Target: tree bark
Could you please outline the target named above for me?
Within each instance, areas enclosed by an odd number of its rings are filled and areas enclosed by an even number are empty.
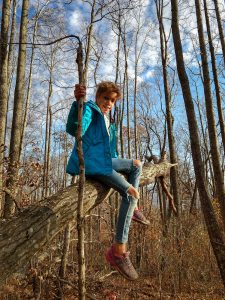
[[[26,267],[28,261],[39,251],[43,250],[44,246],[49,245],[58,232],[64,228],[67,224],[76,218],[78,199],[78,184],[75,184],[61,190],[56,194],[48,198],[43,199],[38,205],[34,205],[27,208],[17,216],[13,216],[8,220],[4,219],[0,221],[0,271],[0,285],[4,284],[5,279],[14,273],[19,272]],[[85,215],[93,208],[99,204],[112,193],[111,189],[98,182],[86,180],[85,185],[84,200],[83,207]],[[173,165],[167,162],[162,162],[154,165],[149,163],[144,166],[140,184],[142,186],[153,182],[155,178],[169,173],[170,169]]]
[[[16,29],[16,20],[17,4],[17,0],[13,0],[12,7],[12,13],[11,24],[10,41],[8,55],[8,83],[10,86],[10,80],[12,68],[12,62],[14,46],[14,41]]]
[[[225,285],[225,247],[220,229],[214,213],[210,197],[208,191],[208,189],[204,174],[204,168],[201,155],[199,135],[198,134],[198,129],[196,117],[189,82],[184,63],[182,46],[181,41],[179,29],[178,16],[178,7],[177,0],[171,0],[172,20],[172,29],[174,46],[175,50],[178,74],[182,90],[185,106],[187,116],[190,135],[191,148],[195,174],[203,213],[210,240],[217,262],[224,285]]]
[[[84,72],[83,76],[84,80],[84,85],[86,85],[87,81],[88,70],[90,58],[90,54],[91,50],[93,35],[92,37],[93,31],[93,24],[95,20],[95,10],[96,0],[93,0],[92,6],[91,9],[91,16],[90,23],[88,27],[87,38],[87,44],[85,60],[84,67]]]
[[[53,62],[51,61],[50,71],[50,75],[48,89],[48,94],[46,112],[46,117],[45,136],[45,143],[44,160],[43,179],[43,196],[49,196],[49,178],[50,164],[50,160],[51,140],[51,127],[52,123],[51,106],[51,99],[53,91],[52,76],[53,78]]]
[[[4,197],[3,188],[3,166],[4,158],[5,150],[4,152],[5,136],[5,132],[7,116],[8,90],[8,45],[7,47],[8,39],[8,33],[10,18],[10,12],[11,0],[4,0],[2,4],[2,19],[1,24],[0,47],[0,214],[2,206]]]
[[[22,152],[23,147],[23,143],[25,134],[25,131],[27,126],[28,116],[28,112],[30,105],[30,96],[32,83],[33,77],[33,64],[35,52],[35,46],[34,46],[36,38],[38,26],[38,22],[42,12],[49,2],[48,0],[45,5],[42,6],[42,7],[37,13],[35,17],[34,27],[32,37],[32,43],[33,43],[31,51],[30,66],[29,71],[28,82],[26,98],[25,106],[24,111],[23,122],[21,136],[20,153],[20,157]]]
[[[126,38],[126,33],[125,31],[122,37],[123,37],[124,54],[125,66],[125,82],[126,96],[126,100],[124,99],[126,102],[127,120],[127,140],[128,154],[128,158],[131,158],[131,151],[130,126],[130,109],[129,92],[129,84],[128,67],[128,54]]]
[[[63,248],[62,253],[61,262],[59,270],[59,278],[61,279],[65,279],[67,265],[68,263],[69,250],[70,242],[71,222],[70,224],[69,222],[65,229],[64,233]],[[64,283],[59,281],[59,287],[58,285],[57,295],[58,299],[63,299],[63,287]]]
[[[173,131],[173,118],[171,110],[171,94],[169,84],[167,68],[168,55],[167,48],[167,40],[165,34],[163,20],[163,8],[164,4],[162,0],[156,0],[157,15],[159,23],[160,40],[161,52],[161,56],[163,72],[164,91],[165,95],[166,109],[166,116],[168,139],[170,155],[170,159],[171,163],[177,163],[177,156],[175,148],[175,143]],[[174,201],[176,206],[177,213],[179,216],[179,194],[177,174],[177,167],[172,167],[170,174],[171,184],[173,192]]]
[[[82,126],[83,104],[85,99],[81,98],[79,101],[78,114],[78,127],[76,135],[77,147],[76,149],[77,151],[79,162],[79,167],[80,171],[79,172],[78,193],[77,216],[77,221],[78,241],[77,245],[78,259],[78,286],[79,300],[85,300],[86,288],[86,272],[85,259],[84,238],[85,234],[84,229],[84,215],[85,217],[84,206],[85,180],[85,167],[84,156],[82,146]],[[78,70],[79,84],[85,85],[85,76],[83,65],[83,49],[82,44],[79,40],[79,46],[77,50],[77,57],[76,61],[78,66]]]
[[[219,81],[218,77],[216,61],[214,48],[212,38],[210,25],[208,13],[207,2],[206,0],[203,1],[204,5],[205,18],[206,22],[207,30],[209,45],[211,57],[211,61],[213,74],[215,88],[216,92],[217,104],[217,108],[219,120],[220,127],[221,133],[221,137],[223,145],[224,155],[225,153],[225,128],[223,114],[222,105],[222,101],[220,89]]]
[[[202,65],[204,88],[205,101],[207,121],[208,127],[210,146],[211,153],[212,157],[212,162],[215,180],[216,188],[216,193],[219,201],[220,209],[223,221],[224,226],[225,228],[225,193],[224,180],[221,165],[219,150],[217,135],[216,125],[215,120],[213,109],[213,104],[211,91],[209,70],[208,65],[207,55],[204,37],[203,27],[202,20],[201,9],[199,0],[195,0],[196,14],[197,20],[199,41],[201,53]]]
[[[215,7],[217,21],[218,25],[220,40],[222,48],[224,63],[224,67],[225,65],[225,44],[223,27],[222,23],[219,9],[218,2],[217,0],[213,0]]]
[[[16,84],[14,98],[14,104],[12,126],[11,137],[10,141],[9,160],[9,165],[7,173],[8,177],[6,183],[7,188],[11,189],[14,193],[16,188],[16,183],[18,175],[18,166],[20,155],[20,150],[21,136],[23,117],[24,90],[25,86],[25,77],[26,55],[26,46],[27,32],[28,14],[29,0],[23,0],[21,17],[20,36],[19,52],[18,56]],[[14,213],[15,207],[14,201],[10,195],[6,193],[5,198],[4,217],[8,217]]]

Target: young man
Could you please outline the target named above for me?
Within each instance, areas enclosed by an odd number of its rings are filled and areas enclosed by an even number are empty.
[[[85,173],[87,177],[91,177],[96,180],[100,181],[119,192],[122,198],[119,213],[115,237],[115,241],[107,252],[106,257],[107,261],[125,277],[130,280],[138,279],[138,275],[130,260],[128,251],[126,253],[126,245],[128,238],[129,228],[132,219],[148,226],[149,222],[140,211],[136,209],[139,196],[138,188],[142,167],[140,160],[126,159],[117,158],[116,147],[116,129],[115,124],[110,124],[107,115],[121,96],[120,88],[112,82],[104,81],[99,84],[97,88],[95,102],[91,101],[85,102],[84,106],[82,122],[82,139],[85,164]],[[66,128],[67,132],[74,136],[77,126],[77,114],[78,110],[77,103],[81,98],[86,96],[86,87],[81,85],[76,85],[74,93],[77,101],[73,103],[69,114]],[[67,166],[67,172],[72,175],[79,175],[79,162],[76,150],[76,144],[75,144]],[[127,176],[127,180],[118,173],[123,171]]]

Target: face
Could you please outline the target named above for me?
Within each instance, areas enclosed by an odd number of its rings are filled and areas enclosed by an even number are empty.
[[[100,109],[103,114],[105,114],[109,112],[112,109],[116,102],[118,97],[117,93],[113,92],[106,92],[97,96],[96,101],[96,103]]]

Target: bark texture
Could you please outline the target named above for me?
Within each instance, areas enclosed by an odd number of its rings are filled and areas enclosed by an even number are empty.
[[[14,98],[13,116],[12,125],[10,144],[9,157],[9,165],[7,173],[8,177],[6,183],[7,188],[9,188],[15,191],[15,187],[17,180],[19,159],[20,157],[20,151],[21,137],[23,118],[24,91],[25,89],[25,79],[26,57],[26,46],[27,32],[28,16],[29,0],[23,0],[21,16],[20,35],[20,40],[17,67],[17,74]],[[14,213],[15,206],[12,197],[8,194],[6,194],[5,197],[4,216],[7,217]],[[7,78],[7,72],[6,75]]]
[[[198,29],[199,41],[201,53],[202,66],[204,87],[205,103],[207,120],[209,137],[211,154],[213,170],[215,179],[216,189],[216,193],[219,200],[220,208],[223,220],[224,225],[225,227],[225,194],[224,177],[221,166],[221,161],[218,142],[217,136],[216,123],[214,115],[213,106],[213,102],[210,83],[210,76],[209,72],[207,54],[204,37],[204,33],[202,21],[201,5],[199,0],[195,0],[196,13]]]
[[[183,53],[181,41],[179,28],[178,13],[178,0],[171,0],[172,22],[172,27],[173,39],[176,57],[178,73],[183,95],[188,122],[190,137],[192,154],[197,186],[200,198],[203,213],[210,240],[217,262],[224,285],[225,285],[225,245],[223,241],[223,237],[220,229],[213,209],[212,204],[210,197],[206,180],[204,174],[204,166],[202,160],[200,145],[200,139],[199,139],[197,122],[189,82],[184,63]]]
[[[77,211],[78,189],[78,184],[74,184],[60,191],[56,194],[48,198],[44,199],[36,205],[31,206],[26,209],[17,216],[14,216],[7,220],[1,220],[0,225],[0,275],[0,287],[7,278],[15,272],[19,272],[25,268],[27,263],[37,252],[42,250],[46,245],[50,243],[54,236],[70,222],[76,219]],[[87,214],[91,209],[99,204],[111,194],[112,190],[100,183],[86,179],[84,194],[84,214]],[[145,185],[154,181],[156,177],[168,174],[173,165],[165,161],[158,164],[147,164],[143,169],[143,175],[141,179],[141,185]]]
[[[8,70],[8,49],[7,45],[8,39],[8,31],[10,19],[10,9],[11,1],[4,0],[2,4],[1,32],[0,37],[0,70],[0,212],[1,210],[2,204],[4,196],[2,192],[3,186],[3,167],[4,155],[5,133],[7,114],[8,92],[8,82],[7,78]]]
[[[221,18],[219,7],[218,1],[217,0],[213,0],[215,7],[217,21],[219,32],[220,40],[222,48],[224,64],[225,64],[225,44],[224,35],[223,24]]]

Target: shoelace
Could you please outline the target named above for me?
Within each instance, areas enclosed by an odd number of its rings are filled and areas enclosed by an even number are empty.
[[[134,268],[130,259],[129,256],[124,257],[123,259],[125,263],[129,269],[134,269]]]

